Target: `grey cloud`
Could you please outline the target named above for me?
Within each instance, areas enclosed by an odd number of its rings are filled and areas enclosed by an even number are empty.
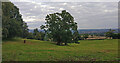
[[[37,2],[39,3],[22,2],[14,2],[15,5],[20,8],[20,11],[23,16],[23,19],[27,20],[28,19],[35,19],[37,20],[29,21],[25,21],[28,23],[29,27],[30,28],[34,28],[38,27],[43,24],[44,24],[45,20],[44,20],[46,15],[51,13],[60,12],[61,12],[61,9],[64,9],[68,11],[75,19],[75,20],[78,24],[78,28],[80,29],[95,28],[117,28],[118,21],[117,18],[118,11],[117,13],[118,8],[116,7],[118,7],[118,3],[116,2],[111,2],[107,3],[103,2],[99,3],[95,2],[94,3],[88,2],[54,2],[56,3],[48,2],[41,3]],[[39,20],[41,21],[38,21]]]

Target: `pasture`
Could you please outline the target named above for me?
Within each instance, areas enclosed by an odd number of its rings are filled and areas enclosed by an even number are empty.
[[[118,39],[111,39],[107,40],[109,39],[101,40],[79,40],[80,44],[71,43],[67,46],[59,46],[54,43],[55,42],[44,41],[28,39],[26,39],[27,42],[25,44],[23,43],[24,39],[12,39],[14,40],[9,40],[3,41],[2,46],[2,60],[5,61],[114,61],[119,60],[118,55]]]

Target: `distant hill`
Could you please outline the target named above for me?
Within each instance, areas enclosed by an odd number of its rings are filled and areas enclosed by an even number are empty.
[[[85,33],[90,34],[95,34],[93,33],[101,34],[109,31],[109,29],[80,29],[77,31],[81,34],[87,34]],[[114,33],[118,33],[118,29],[112,29],[115,30]]]
[[[104,34],[104,33],[109,31],[109,29],[80,29],[77,31],[81,34]],[[118,33],[118,29],[112,29],[116,31],[113,33]],[[33,33],[33,29],[31,29],[28,31]],[[45,31],[43,30],[38,30],[43,32]]]

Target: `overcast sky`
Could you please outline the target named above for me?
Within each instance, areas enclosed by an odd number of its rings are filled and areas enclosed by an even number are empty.
[[[45,23],[45,19],[46,15],[51,13],[60,12],[63,10],[67,10],[75,19],[75,20],[78,24],[78,29],[100,29],[117,28],[118,26],[118,3],[116,2],[15,2],[11,1],[19,8],[20,12],[22,15],[23,20],[28,24],[29,28],[30,29],[39,28],[40,26],[41,25]]]

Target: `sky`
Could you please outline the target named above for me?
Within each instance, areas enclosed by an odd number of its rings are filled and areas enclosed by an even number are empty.
[[[74,17],[74,21],[77,22],[78,28],[79,29],[103,29],[118,28],[118,2],[37,2],[33,1],[27,2],[18,2],[10,0],[19,8],[19,10],[22,15],[23,20],[28,24],[29,29],[33,29],[38,28],[45,23],[45,18],[47,14],[49,14],[57,12],[61,12],[62,10],[66,10],[68,12]]]

